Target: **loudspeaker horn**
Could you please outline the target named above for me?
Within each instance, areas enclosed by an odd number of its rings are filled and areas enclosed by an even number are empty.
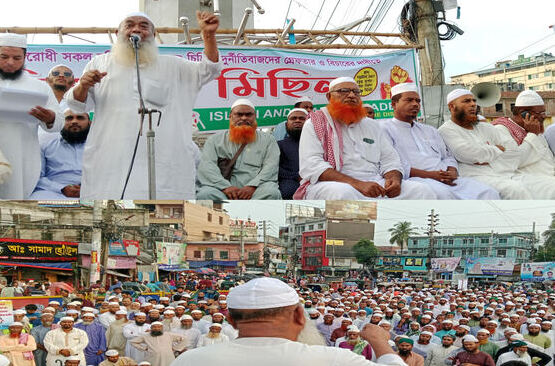
[[[488,82],[483,82],[475,85],[471,90],[476,98],[476,103],[481,107],[489,107],[495,105],[500,100],[501,96],[501,90],[496,84]]]

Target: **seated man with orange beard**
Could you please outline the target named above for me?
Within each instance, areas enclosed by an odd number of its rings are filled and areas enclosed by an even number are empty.
[[[256,199],[282,199],[277,182],[280,151],[274,137],[257,130],[256,113],[254,105],[248,99],[239,99],[231,106],[230,121],[230,129],[212,136],[205,142],[198,170],[198,183],[197,200]],[[217,160],[226,159],[232,160],[236,155],[236,160],[229,179],[224,178]],[[243,149],[239,152],[243,145]]]
[[[350,200],[376,198],[423,199],[433,199],[437,197],[427,185],[418,182],[402,181],[402,166],[398,155],[376,121],[367,117],[360,96],[360,89],[353,78],[341,77],[332,81],[326,96],[329,101],[328,106],[312,114],[310,119],[304,125],[300,141],[299,155],[300,175],[303,179],[300,187],[294,195],[295,199],[319,200],[324,199]]]

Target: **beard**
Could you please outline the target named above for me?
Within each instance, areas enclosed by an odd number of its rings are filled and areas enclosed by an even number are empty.
[[[51,320],[50,322],[44,322],[41,324],[45,327],[50,327],[52,324]]]
[[[539,331],[537,331],[531,332],[530,330],[528,331],[529,335],[533,336],[537,336],[539,333]]]
[[[192,325],[181,325],[182,329],[186,329],[187,330],[192,328]]]
[[[145,321],[139,321],[135,320],[135,324],[138,326],[143,326],[145,323]]]
[[[69,131],[65,127],[61,130],[60,135],[61,133],[62,138],[70,144],[76,144],[85,142],[87,138],[89,132],[90,126],[87,126],[86,128],[80,131],[74,132]]]
[[[354,346],[355,345],[360,341],[360,338],[358,337],[355,339],[349,339],[348,338],[347,343]]]
[[[454,116],[456,120],[456,121],[463,122],[463,123],[468,125],[475,126],[478,122],[477,116],[474,114],[469,114],[464,110],[457,107],[455,107],[454,110]]]
[[[64,85],[58,84],[54,84],[53,86],[53,90],[54,89],[58,91],[66,92],[69,89]]]
[[[411,351],[409,350],[403,350],[399,349],[398,351],[400,356],[404,356],[405,357],[410,355],[411,353]]]
[[[316,327],[313,321],[306,321],[304,327],[298,335],[296,341],[308,345],[318,345],[325,346],[326,344],[325,340],[322,335]]]
[[[116,43],[112,46],[111,53],[118,64],[125,66],[130,67],[135,65],[135,55],[133,47],[127,38],[121,32],[117,38]],[[158,48],[153,37],[149,37],[151,38],[141,41],[138,51],[139,57],[139,65],[149,65],[155,63],[158,57]]]
[[[288,128],[286,129],[289,136],[295,141],[299,141],[302,132],[302,128],[298,129],[294,128],[292,129],[288,129]]]
[[[20,69],[10,73],[8,72],[4,72],[4,71],[0,69],[0,79],[7,80],[16,80],[20,78],[22,76],[24,67],[23,65]]]
[[[239,144],[247,144],[256,141],[256,133],[257,123],[253,126],[246,125],[238,126],[233,125],[230,121],[229,140],[234,143]]]
[[[92,321],[83,321],[81,322],[85,325],[89,325],[93,323]]]
[[[151,330],[150,334],[155,337],[163,335],[163,331],[157,331]]]
[[[362,105],[362,101],[357,105],[345,104],[335,99],[331,98],[328,105],[327,104],[327,109],[333,119],[341,122],[348,125],[359,122],[366,117],[366,112]]]
[[[207,335],[208,339],[209,338],[215,339],[220,338],[220,333],[218,333],[208,332]]]

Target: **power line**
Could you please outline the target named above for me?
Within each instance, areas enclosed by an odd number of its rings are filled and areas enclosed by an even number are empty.
[[[323,0],[323,1],[317,14],[313,24],[311,28],[311,30],[313,30],[317,22],[320,17],[321,12],[327,0]]]
[[[342,0],[337,0],[337,2],[324,28],[324,30],[326,30],[329,24],[331,19],[335,13],[336,10],[341,1]]]
[[[287,24],[287,21],[289,13],[293,0],[290,0],[287,10],[284,21],[283,28],[285,28]]]

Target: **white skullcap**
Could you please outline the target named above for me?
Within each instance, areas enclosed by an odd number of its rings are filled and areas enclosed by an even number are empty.
[[[152,322],[151,325],[151,326],[156,325],[163,325],[163,323],[158,321],[154,321],[156,322]]]
[[[109,349],[111,350],[107,350],[105,353],[106,356],[111,356],[109,357],[115,356],[119,356],[119,352],[118,351],[114,349]]]
[[[542,321],[542,324],[552,324],[551,321],[545,320],[546,321]]]
[[[511,332],[517,332],[515,328],[509,327],[507,327],[504,331],[504,333]]]
[[[356,81],[351,77],[340,77],[335,79],[330,82],[329,87],[330,90],[335,86],[341,83],[345,83],[348,82],[353,83],[356,85],[358,85]]]
[[[485,329],[481,329],[476,333],[484,333],[489,334],[491,333],[487,330]]]
[[[311,315],[313,314],[317,314],[321,313],[317,310],[313,308],[310,309],[306,312],[309,312],[307,313]],[[216,315],[215,313],[214,315]]]
[[[391,323],[386,320],[382,320],[377,324],[379,325],[388,324],[386,325],[391,325]]]
[[[199,303],[197,304],[202,304],[200,303],[205,304],[208,302],[205,300],[201,300],[197,302]]]
[[[517,97],[515,103],[515,107],[541,106],[545,105],[544,101],[538,93],[532,90],[523,90]]]
[[[81,302],[77,301],[71,301],[73,302],[69,302],[68,305],[75,306],[81,305]]]
[[[149,314],[151,312],[159,312],[157,313],[161,312],[157,309],[153,309],[149,310]]]
[[[515,334],[510,336],[510,340],[519,340],[524,341],[524,338],[522,334],[518,333]]]
[[[23,324],[20,322],[12,322],[9,326],[9,327],[14,326],[22,326],[23,328]]]
[[[530,325],[529,323],[528,328],[535,327],[541,327],[540,324],[534,323],[531,324]]]
[[[159,305],[155,305],[154,308],[158,310],[166,308],[163,306],[165,305],[157,304]]]
[[[202,313],[202,311],[197,309],[194,310],[193,311],[192,309],[191,314],[194,313]]]
[[[92,313],[86,313],[82,315],[82,318],[87,317],[93,317],[94,319],[95,315]]]
[[[67,309],[66,314],[79,314],[79,311],[72,309],[68,310]],[[15,315],[15,312],[14,313]]]
[[[74,318],[70,317],[69,317],[65,316],[67,317],[62,317],[60,320],[60,322],[65,321],[70,321],[74,322]]]
[[[40,316],[41,317],[49,315],[49,316],[53,316],[54,315],[48,312],[46,313],[43,312]]]
[[[470,327],[466,325],[459,325],[458,328],[464,329],[468,331],[470,331]]]
[[[355,325],[351,325],[347,327],[347,332],[360,332],[359,328]]]
[[[176,313],[172,310],[167,310],[162,313],[164,314],[174,314]]]
[[[302,96],[302,97],[295,99],[294,104],[305,102],[308,102],[313,103],[313,102],[310,97],[306,96]]]
[[[0,47],[4,46],[9,47],[15,47],[27,49],[27,45],[26,36],[21,34],[9,33],[1,33],[0,36]]]
[[[478,342],[478,340],[475,336],[471,335],[465,335],[463,338],[463,343],[466,342]]]
[[[119,303],[117,302],[109,302],[109,305],[112,306],[116,305],[119,306]]]
[[[22,315],[26,314],[26,311],[24,310],[18,309],[20,310],[16,310],[12,313],[15,315]]]
[[[453,324],[453,321],[451,320],[447,319],[442,322],[443,323]]]
[[[114,314],[119,315],[127,315],[127,311],[121,310],[119,310]]]
[[[223,316],[224,316],[222,313],[218,312],[215,313],[211,316],[218,316],[216,315]]]
[[[91,307],[83,307],[81,310],[84,312],[92,312],[94,309]]]
[[[150,23],[154,25],[154,23],[150,17],[146,14],[143,12],[130,12],[132,13],[128,13],[125,17],[124,20],[131,17],[142,17],[147,19]]]
[[[456,99],[465,95],[473,95],[471,91],[467,89],[465,89],[459,88],[452,91],[447,95],[447,104]]]
[[[140,316],[145,316],[147,315],[143,312],[137,312],[136,314],[135,312],[135,317]]]
[[[217,327],[222,328],[222,325],[218,323],[214,323],[210,324],[209,328],[213,327]]]
[[[184,315],[181,317],[181,321],[184,320],[193,320],[193,318],[189,315]]]
[[[55,304],[59,305],[61,304],[57,301],[53,301],[55,300],[51,301],[47,304]]]
[[[407,92],[414,92],[418,93],[418,89],[415,83],[403,83],[395,85],[391,89],[391,97],[392,97],[399,94]]]
[[[138,366],[143,365],[151,365],[151,363],[146,361],[141,361],[143,362],[138,363]]]
[[[300,300],[296,291],[291,287],[280,280],[274,278],[263,277],[253,279],[242,285],[232,288],[228,295],[228,306],[232,309],[263,309],[284,307],[298,304]]]
[[[50,311],[55,312],[56,310],[52,307],[48,307],[44,308],[43,312],[46,311]]]
[[[72,355],[74,356],[70,356],[64,359],[67,361],[80,361],[80,358],[78,356]]]
[[[243,105],[251,107],[253,109],[255,109],[255,107],[253,103],[249,100],[244,98],[239,98],[241,99],[237,99],[233,104],[232,103],[231,110],[238,106]]]
[[[424,334],[428,335],[433,336],[433,333],[428,331],[425,331],[421,332],[421,334]]]
[[[287,115],[288,118],[292,113],[297,112],[301,112],[305,114],[306,115],[308,115],[308,113],[305,109],[301,108],[293,108]],[[307,301],[309,301],[308,299]]]
[[[170,300],[169,297],[160,297],[159,300],[162,301],[169,301]]]
[[[432,317],[430,315],[426,314],[421,317],[424,318],[431,319]]]

